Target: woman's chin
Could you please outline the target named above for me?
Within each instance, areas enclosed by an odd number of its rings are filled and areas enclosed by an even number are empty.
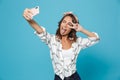
[[[61,34],[61,36],[64,36],[64,34]]]
[[[67,36],[69,34],[64,34],[66,33],[62,34],[60,35],[62,36]]]
[[[63,36],[65,36],[69,34],[69,33],[66,32],[62,33],[63,32],[59,33]]]
[[[64,36],[64,34],[61,34],[61,36]]]

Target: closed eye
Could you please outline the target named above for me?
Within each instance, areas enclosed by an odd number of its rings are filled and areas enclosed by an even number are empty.
[[[73,27],[73,24],[70,22],[67,24],[72,27]]]

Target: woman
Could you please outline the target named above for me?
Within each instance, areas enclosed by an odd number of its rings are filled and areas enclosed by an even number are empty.
[[[44,42],[49,46],[50,50],[50,54],[54,70],[55,74],[55,76],[54,80],[82,80],[77,72],[76,67],[76,63],[77,57],[80,51],[81,50],[94,44],[98,42],[99,41],[99,37],[98,37],[97,33],[91,32],[82,27],[79,23],[78,19],[74,14],[69,12],[65,13],[63,17],[60,21],[58,25],[58,28],[56,32],[56,35],[49,34],[45,29],[45,28],[38,25],[32,18],[33,13],[32,13],[31,9],[25,9],[24,13],[23,14],[24,17],[32,27],[34,30],[35,28],[35,34]],[[76,32],[81,32],[86,35],[89,37],[87,38],[77,37]]]

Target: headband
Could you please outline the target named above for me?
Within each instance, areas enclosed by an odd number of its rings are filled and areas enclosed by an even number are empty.
[[[67,14],[71,14],[76,18],[77,22],[79,22],[77,17],[74,15],[72,11],[68,12],[64,12],[63,15],[64,16],[69,15]]]

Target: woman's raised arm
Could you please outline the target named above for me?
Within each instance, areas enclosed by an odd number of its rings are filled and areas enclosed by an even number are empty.
[[[42,30],[41,26],[39,26],[39,24],[35,21],[33,19],[34,16],[32,15],[34,15],[32,11],[32,9],[25,9],[23,13],[23,16],[31,26],[35,31],[39,34],[43,32],[43,28]]]

